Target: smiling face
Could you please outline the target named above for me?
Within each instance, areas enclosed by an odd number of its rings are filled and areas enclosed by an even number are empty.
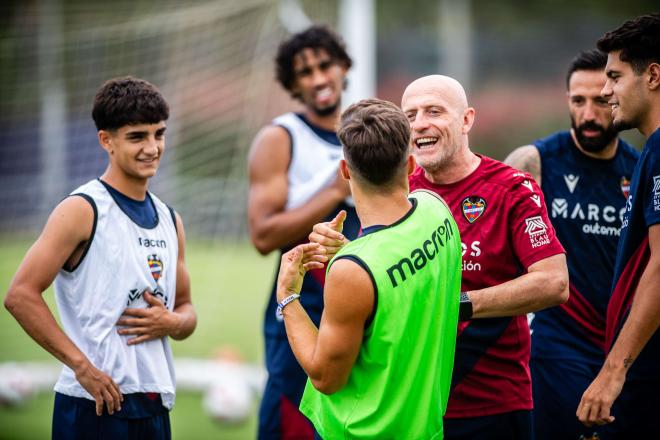
[[[423,77],[409,85],[402,96],[402,109],[411,126],[411,149],[417,163],[427,172],[434,173],[444,168],[453,161],[462,146],[467,145],[467,134],[471,127],[474,116],[474,109],[467,107],[467,100],[461,86],[456,81],[446,77],[439,76]]]
[[[603,70],[576,70],[570,77],[567,94],[572,128],[580,147],[586,151],[595,153],[601,151],[611,143],[616,137],[618,132],[613,126],[610,106],[600,93],[607,79]]]
[[[622,130],[638,127],[642,124],[644,113],[650,105],[648,98],[644,92],[643,75],[636,75],[630,63],[625,62],[620,59],[620,51],[609,52],[606,68],[607,79],[601,93],[611,107],[612,111],[613,124],[617,129]]]
[[[334,60],[324,49],[305,48],[295,56],[293,67],[295,78],[292,91],[303,103],[319,116],[325,116],[335,113],[339,107],[347,69]]]
[[[164,133],[166,128],[165,121],[154,124],[147,124],[125,125],[116,130],[99,130],[99,139],[102,146],[109,154],[111,167],[117,172],[132,180],[145,180],[155,175],[159,166],[165,145]]]

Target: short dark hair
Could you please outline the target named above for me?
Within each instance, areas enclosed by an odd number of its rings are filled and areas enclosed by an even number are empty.
[[[388,185],[402,169],[408,156],[411,131],[409,122],[401,110],[393,103],[377,99],[364,99],[350,106],[342,113],[339,130],[337,134],[343,146],[345,159],[350,169],[355,172],[365,181],[373,185]]]
[[[599,50],[595,49],[593,50],[581,51],[578,55],[574,57],[569,66],[566,78],[566,86],[569,87],[570,79],[573,73],[577,71],[599,71],[605,69],[607,61],[607,54]]]
[[[342,65],[348,70],[352,65],[352,60],[346,51],[345,46],[342,39],[328,28],[321,25],[315,25],[299,33],[295,34],[289,39],[280,44],[276,57],[276,75],[277,79],[286,90],[291,91],[295,80],[295,74],[293,70],[294,58],[302,51],[307,48],[315,50],[321,49],[326,51],[332,60]]]
[[[151,124],[167,120],[169,116],[169,106],[158,89],[153,84],[141,79],[127,76],[111,79],[105,82],[97,92],[93,104],[92,116],[98,130],[115,130],[126,125]]]
[[[620,59],[630,64],[636,75],[640,75],[647,67],[650,63],[660,63],[660,13],[653,13],[655,14],[644,15],[628,21],[615,30],[606,33],[598,40],[597,45],[600,50],[607,53],[621,50]]]

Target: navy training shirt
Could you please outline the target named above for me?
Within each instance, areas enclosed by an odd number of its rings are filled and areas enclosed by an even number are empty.
[[[617,246],[623,214],[633,172],[640,154],[620,138],[615,156],[608,160],[594,159],[582,153],[576,146],[570,133],[566,131],[533,142],[541,157],[541,186],[548,208],[550,218],[559,239],[567,251],[570,297],[565,304],[537,312],[532,323],[532,358],[570,359],[584,361],[599,365],[603,363],[605,348],[605,318],[610,295]]]
[[[660,223],[660,128],[648,138],[634,172],[624,218],[620,242],[618,247],[612,287],[612,296],[607,312],[607,348],[609,351],[629,313],[637,286],[650,258],[649,235],[649,227]],[[656,331],[647,343],[627,374],[627,378],[650,379],[657,380],[660,361],[660,332]]]

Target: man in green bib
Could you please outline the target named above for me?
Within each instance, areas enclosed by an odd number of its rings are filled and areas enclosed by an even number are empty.
[[[341,141],[345,159],[340,162],[341,174],[348,180],[362,226],[362,235],[342,248],[328,264],[324,294],[324,309],[319,328],[314,325],[298,301],[302,280],[307,270],[322,267],[331,251],[313,243],[298,246],[282,256],[277,288],[278,310],[284,320],[289,343],[298,361],[309,377],[300,408],[313,423],[319,436],[326,440],[351,438],[386,439],[441,439],[443,435],[442,419],[449,394],[456,339],[461,275],[461,243],[457,226],[447,206],[437,195],[423,190],[409,194],[408,177],[414,170],[415,162],[409,150],[410,126],[404,114],[392,103],[369,98],[352,105],[342,114],[338,136]]]

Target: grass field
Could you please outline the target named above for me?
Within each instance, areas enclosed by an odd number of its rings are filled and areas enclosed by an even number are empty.
[[[198,313],[198,325],[194,334],[183,342],[171,342],[175,356],[207,358],[220,346],[231,346],[238,350],[247,361],[261,363],[263,354],[261,330],[262,315],[276,263],[274,254],[266,258],[260,256],[246,243],[236,243],[225,245],[220,243],[210,244],[192,242],[187,245],[186,258],[192,281],[193,302]],[[239,440],[256,438],[256,409],[246,423],[236,426],[221,425],[207,417],[201,405],[201,395],[196,393],[178,393],[176,405],[171,414],[174,439],[216,439]],[[0,439],[33,439],[50,438],[53,393],[43,393],[19,408],[0,408]],[[0,361],[51,360],[51,356],[29,338],[6,310],[0,308]],[[1,236],[0,241],[0,289],[3,299],[12,276],[29,245],[31,240]],[[52,291],[48,290],[44,296],[53,309],[54,301]]]

